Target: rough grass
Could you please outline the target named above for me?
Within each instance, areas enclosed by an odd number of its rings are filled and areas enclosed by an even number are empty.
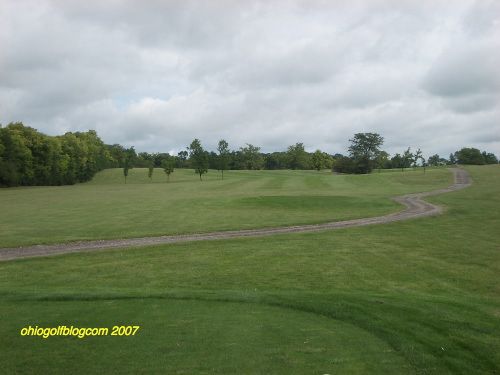
[[[499,248],[500,166],[467,167],[475,182],[469,189],[427,198],[445,207],[444,215],[381,225],[340,230],[121,249],[0,262],[0,362],[5,373],[50,373],[255,374],[263,373],[284,374],[496,374],[500,372],[500,325]],[[115,325],[141,325],[140,331],[133,337],[44,338],[21,336],[19,330],[30,325],[49,327],[68,325],[84,327],[111,327]],[[376,183],[385,177],[378,175],[340,178],[351,188],[344,196],[356,198],[352,186],[368,187],[371,176],[374,187],[369,194],[397,182]],[[267,191],[261,198],[240,196],[256,205],[271,194]],[[418,173],[405,172],[403,178],[414,179]]]

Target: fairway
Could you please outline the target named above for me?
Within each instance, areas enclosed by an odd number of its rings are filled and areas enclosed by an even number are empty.
[[[444,169],[435,169],[424,173],[386,173],[367,176],[336,176],[329,172],[297,171],[229,171],[223,180],[214,170],[200,182],[192,170],[176,170],[168,184],[165,174],[155,170],[154,183],[150,184],[147,175],[147,169],[131,169],[126,185],[121,168],[100,172],[91,183],[72,186],[5,189],[0,191],[0,248],[77,241],[215,232],[233,230],[281,227],[295,225],[314,224],[386,215],[405,208],[389,198],[394,196],[428,191],[450,186],[453,182],[452,174]]]
[[[443,215],[386,224],[330,231],[119,249],[0,262],[0,284],[2,321],[0,325],[0,362],[6,374],[79,373],[210,374],[492,374],[500,372],[499,299],[499,249],[500,169],[496,166],[466,167],[475,183],[466,189],[425,199],[444,207]],[[422,171],[390,172],[361,176],[344,176],[302,171],[281,171],[229,172],[222,181],[215,172],[200,183],[192,171],[175,171],[169,184],[159,178],[150,185],[143,170],[131,170],[126,186],[118,170],[104,171],[88,184],[65,187],[0,190],[2,247],[101,238],[116,238],[306,224],[384,215],[402,208],[389,197],[444,188],[452,184],[451,172],[439,168]],[[81,327],[141,326],[135,336],[56,337],[20,336],[23,327],[55,327],[63,325]],[[65,206],[79,211],[79,215],[65,214]],[[104,222],[114,229],[97,230]],[[5,215],[5,206],[13,213]]]

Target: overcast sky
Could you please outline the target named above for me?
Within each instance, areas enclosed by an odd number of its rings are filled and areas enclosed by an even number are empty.
[[[425,157],[435,154],[445,157],[463,147],[474,147],[500,156],[500,1],[484,0],[231,0],[0,0],[0,123],[21,122],[49,135],[94,129],[106,143],[134,146],[137,151],[178,153],[198,137],[205,149],[215,151],[220,138],[227,140],[231,149],[238,149],[248,143],[261,147],[262,152],[283,151],[297,142],[304,143],[306,150],[347,154],[348,143],[355,133],[374,132],[386,138],[382,148],[392,155],[409,147],[422,149]]]

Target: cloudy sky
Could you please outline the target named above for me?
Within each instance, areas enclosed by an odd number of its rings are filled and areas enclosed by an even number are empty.
[[[357,132],[375,132],[385,137],[384,149],[392,155],[409,147],[422,149],[425,157],[438,153],[442,158],[463,147],[473,147],[500,155],[500,2],[495,0],[125,0],[0,0],[0,124],[19,121],[48,135],[95,129],[106,143],[134,146],[137,151],[178,153],[198,137],[205,149],[215,151],[219,140],[226,139],[231,149],[238,149],[248,143],[261,147],[262,152],[282,151],[298,142],[304,143],[306,150],[346,154],[350,139]]]

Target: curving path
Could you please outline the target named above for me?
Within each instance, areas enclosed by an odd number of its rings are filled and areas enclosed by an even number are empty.
[[[384,216],[321,224],[249,230],[233,231],[199,234],[166,236],[154,237],[76,242],[64,244],[48,245],[38,245],[26,247],[0,249],[0,260],[4,260],[60,254],[94,250],[127,247],[133,247],[160,244],[222,239],[242,237],[259,236],[325,230],[377,224],[422,217],[432,215],[436,215],[442,212],[443,208],[421,200],[422,197],[445,193],[465,188],[471,185],[472,181],[469,174],[462,169],[450,168],[454,175],[454,184],[450,187],[429,192],[401,196],[392,198],[398,202],[404,204],[407,208],[392,214]]]

